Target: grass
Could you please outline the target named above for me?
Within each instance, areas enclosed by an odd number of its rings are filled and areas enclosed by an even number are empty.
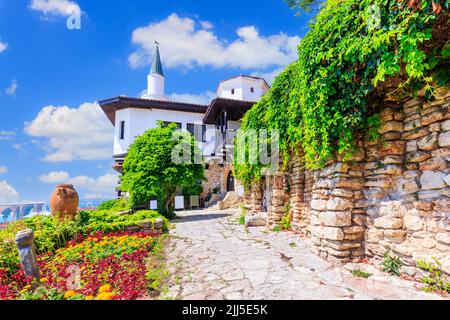
[[[373,275],[372,274],[372,273],[367,272],[363,271],[360,269],[355,269],[350,272],[356,277],[363,278],[368,278]]]

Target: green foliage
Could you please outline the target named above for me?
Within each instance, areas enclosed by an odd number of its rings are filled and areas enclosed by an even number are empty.
[[[356,277],[364,278],[368,278],[373,275],[372,274],[372,273],[365,272],[360,269],[355,269],[350,272]]]
[[[433,11],[432,1],[419,0],[420,5],[410,7],[411,1],[361,0],[329,0],[312,23],[309,31],[298,46],[299,58],[276,78],[270,91],[244,116],[242,129],[278,129],[280,133],[280,152],[285,165],[292,155],[302,150],[307,168],[320,168],[333,156],[340,153],[347,160],[356,150],[356,137],[366,133],[369,139],[376,138],[379,121],[375,102],[385,97],[400,99],[422,88],[430,95],[436,86],[449,84],[449,45],[448,0],[443,5],[439,14]],[[248,187],[252,182],[259,181],[262,167],[260,163],[252,164],[248,160],[245,164],[236,164],[236,176]],[[245,147],[247,155],[250,148],[258,148],[256,144],[247,142]]]
[[[122,189],[130,193],[130,201],[133,206],[149,203],[150,199],[157,199],[160,212],[168,217],[173,217],[174,205],[174,198],[177,192],[184,188],[189,188],[196,185],[198,180],[204,180],[204,166],[201,164],[194,164],[194,155],[198,154],[195,138],[187,133],[187,135],[177,131],[177,126],[171,123],[169,126],[150,129],[141,136],[137,137],[129,149],[123,164]],[[172,152],[187,143],[187,148],[192,151],[188,161],[179,164],[172,161]]]
[[[417,261],[417,266],[423,270],[425,270],[428,274],[423,276],[422,281],[426,286],[424,287],[424,291],[429,292],[445,292],[450,293],[450,282],[446,281],[443,274],[442,267],[441,263],[434,257],[432,257],[433,261],[428,262],[422,259]]]
[[[285,214],[281,220],[280,224],[283,230],[289,230],[291,227],[291,219],[290,210],[292,209],[292,205],[289,203],[284,209]]]
[[[127,210],[131,209],[131,207],[127,200],[128,199],[120,198],[122,199],[117,199],[105,201],[101,203],[97,209],[97,210],[102,211],[118,212]]]
[[[383,269],[383,271],[398,276],[400,276],[400,268],[403,264],[399,256],[391,256],[389,252],[384,253],[384,259],[382,263]]]
[[[241,214],[239,219],[239,223],[242,225],[246,224],[245,223],[245,219],[247,210],[245,206],[243,204],[240,206],[241,210]]]

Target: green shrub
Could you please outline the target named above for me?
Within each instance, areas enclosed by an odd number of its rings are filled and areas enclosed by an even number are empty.
[[[434,257],[432,257],[433,261],[432,262],[428,262],[422,259],[416,262],[418,267],[423,270],[429,274],[423,276],[422,282],[426,285],[423,290],[427,292],[440,292],[438,291],[450,293],[450,283],[444,279],[441,263]]]
[[[387,251],[384,255],[384,259],[382,263],[383,269],[383,271],[398,276],[400,276],[400,268],[403,264],[399,256],[391,256],[389,252]]]
[[[291,227],[291,219],[290,210],[292,209],[292,205],[289,203],[284,209],[285,214],[284,215],[280,223],[281,226],[283,230],[289,230]]]
[[[131,208],[131,207],[128,202],[127,199],[121,198],[122,199],[117,199],[105,201],[101,203],[97,209],[99,211],[103,211],[118,212],[127,210]]]

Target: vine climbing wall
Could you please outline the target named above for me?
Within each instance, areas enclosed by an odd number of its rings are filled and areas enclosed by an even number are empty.
[[[362,257],[380,258],[388,251],[405,261],[404,271],[414,273],[415,260],[434,257],[441,262],[446,273],[450,272],[450,91],[441,87],[430,102],[420,96],[400,102],[386,100],[380,108],[381,125],[379,129],[380,138],[372,142],[362,135],[358,141],[359,149],[351,158],[344,161],[341,157],[336,157],[320,170],[305,169],[300,150],[285,171],[280,172],[273,178],[272,205],[269,209],[267,223],[271,228],[278,224],[286,213],[283,209],[289,205],[292,228],[312,237],[318,255],[339,263]],[[253,212],[260,210],[261,189],[259,185],[252,197]]]

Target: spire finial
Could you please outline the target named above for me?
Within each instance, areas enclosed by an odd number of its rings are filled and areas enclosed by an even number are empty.
[[[164,76],[161,62],[159,51],[159,42],[155,40],[154,41],[156,46],[155,51],[153,58],[153,60],[151,65],[150,74],[158,74],[162,76]]]

